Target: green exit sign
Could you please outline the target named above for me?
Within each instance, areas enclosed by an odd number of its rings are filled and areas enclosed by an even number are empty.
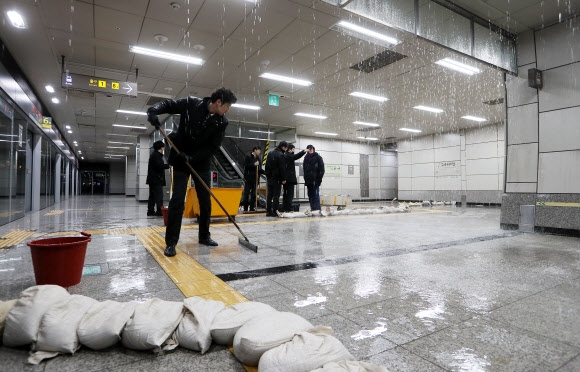
[[[269,94],[269,105],[272,106],[279,106],[279,95],[273,94]]]

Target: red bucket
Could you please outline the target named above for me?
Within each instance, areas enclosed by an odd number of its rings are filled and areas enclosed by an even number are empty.
[[[78,284],[81,280],[85,257],[87,244],[91,241],[90,234],[84,233],[80,233],[86,236],[80,237],[59,237],[43,239],[28,242],[27,245],[30,246],[35,276],[37,285],[50,284],[59,285],[63,287],[68,287]]]
[[[168,208],[164,206],[162,206],[161,209],[163,217],[164,225],[165,226],[167,226],[168,214]]]

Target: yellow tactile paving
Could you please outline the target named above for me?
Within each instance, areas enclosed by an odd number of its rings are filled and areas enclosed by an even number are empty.
[[[4,248],[13,246],[19,244],[26,239],[34,235],[34,232],[25,230],[13,230],[1,237],[0,242],[0,248]]]
[[[64,213],[64,210],[54,210],[50,212],[44,214],[44,216],[48,216],[59,215]]]

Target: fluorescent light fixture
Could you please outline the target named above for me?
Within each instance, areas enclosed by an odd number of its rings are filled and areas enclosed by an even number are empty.
[[[71,129],[70,125],[66,125],[65,128],[67,129]]]
[[[415,133],[419,133],[423,131],[416,129],[414,129],[404,128],[400,128],[401,131],[405,131]]]
[[[78,150],[78,153],[81,154],[81,150]]]
[[[123,147],[111,146],[107,146],[107,148],[122,149],[131,149],[128,147]]]
[[[166,59],[190,64],[201,65],[205,62],[202,59],[193,57],[184,56],[176,54],[150,49],[140,47],[136,46],[129,46],[129,51],[138,54],[146,55],[158,58]]]
[[[67,132],[69,133],[73,133],[72,130],[68,130]]]
[[[461,63],[448,58],[443,59],[435,62],[435,63],[453,70],[461,72],[465,74],[471,75],[476,74],[481,72],[482,71],[474,67]]]
[[[130,128],[146,130],[147,128],[148,127],[142,126],[137,126],[125,125],[117,124],[113,124],[113,126],[118,127]]]
[[[123,142],[109,141],[108,142],[108,143],[115,144],[120,144],[135,145],[134,143]]]
[[[256,110],[260,110],[260,108],[259,106],[255,106],[242,104],[236,104],[238,103],[234,104],[230,107],[233,107],[245,109]]]
[[[465,115],[467,116],[462,116],[461,118],[478,122],[483,122],[487,120],[487,119],[482,118],[473,116]]]
[[[78,143],[74,143],[74,146],[78,146]]]
[[[324,135],[334,136],[338,135],[337,133],[321,132],[315,132],[313,133]]]
[[[53,93],[55,92],[54,88],[50,85],[46,85],[45,88],[48,92]]]
[[[51,99],[53,103],[57,104],[60,103],[59,99],[55,97]]]
[[[425,106],[420,105],[418,106],[414,106],[413,108],[430,112],[437,113],[442,113],[443,111],[443,110],[435,108],[433,108]]]
[[[352,123],[354,124],[368,126],[375,127],[379,127],[380,125],[375,123],[371,123],[365,122],[356,121]]]
[[[254,130],[249,130],[249,132],[260,133],[271,134],[275,132],[266,131]]]
[[[372,95],[360,92],[353,92],[349,94],[349,95],[357,97],[364,98],[381,102],[384,102],[388,100],[388,98],[379,96]]]
[[[135,135],[128,134],[130,135],[125,134],[121,134],[107,133],[107,135],[114,136],[123,136],[128,137],[126,136],[131,137],[135,137]]]
[[[359,139],[374,141],[377,141],[378,139],[379,138],[369,137],[356,137]]]
[[[81,159],[84,160],[84,157],[81,156]]]
[[[1,134],[0,135],[0,136],[5,137],[17,137],[19,136],[15,135]]]
[[[121,113],[132,114],[136,115],[140,115],[147,116],[147,113],[145,112],[132,111],[126,110],[116,110],[116,112]]]
[[[390,44],[397,44],[400,42],[396,39],[371,30],[345,21],[341,21],[336,25],[339,27],[352,31],[377,39],[381,41],[385,41]]]
[[[326,116],[316,115],[304,113],[296,113],[293,115],[298,116],[311,118],[318,119],[327,119],[327,117]]]
[[[106,156],[127,156],[124,154],[103,154]]]
[[[14,27],[23,29],[26,28],[26,25],[23,18],[18,12],[14,11],[8,11],[7,14],[10,21]]]
[[[312,85],[312,82],[304,80],[296,79],[279,75],[269,73],[265,73],[259,76],[261,77],[273,80],[285,82],[298,85],[304,86],[308,86]]]

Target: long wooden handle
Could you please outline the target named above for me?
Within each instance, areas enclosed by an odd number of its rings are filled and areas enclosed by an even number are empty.
[[[255,190],[256,198],[255,205],[255,209],[257,209],[259,196],[259,192],[258,188],[259,182],[259,166],[256,166],[256,179]]]

